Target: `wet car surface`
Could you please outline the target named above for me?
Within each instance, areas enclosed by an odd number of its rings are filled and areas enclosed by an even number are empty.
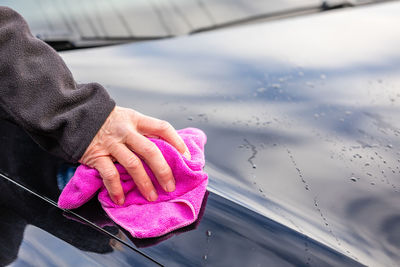
[[[0,143],[3,148],[13,152],[1,158],[0,168],[4,174],[0,174],[0,186],[2,193],[0,200],[2,216],[7,219],[0,222],[2,245],[0,256],[2,266],[10,263],[14,266],[69,266],[73,264],[95,266],[198,266],[206,265],[233,266],[249,265],[253,266],[276,265],[283,266],[306,265],[312,262],[319,265],[332,265],[336,264],[356,266],[360,264],[330,248],[280,224],[211,192],[207,193],[197,221],[193,224],[158,238],[142,239],[132,238],[127,232],[116,225],[108,218],[95,198],[84,206],[73,211],[63,210],[57,207],[56,202],[60,191],[55,181],[58,171],[66,163],[42,151],[22,130],[4,121],[0,126],[2,136]],[[15,162],[22,164],[25,168],[15,168]]]
[[[387,3],[252,25],[160,41],[130,44],[62,53],[64,59],[79,82],[95,81],[103,84],[119,105],[133,108],[149,115],[170,121],[176,128],[197,127],[205,131],[208,137],[206,148],[206,171],[210,174],[209,193],[202,218],[195,229],[173,235],[169,239],[149,241],[151,245],[132,240],[121,231],[115,232],[115,227],[105,228],[112,236],[122,236],[122,255],[129,255],[139,261],[143,258],[132,249],[137,247],[156,261],[165,265],[282,265],[351,265],[396,266],[399,261],[400,237],[400,119],[400,30],[399,3]],[[18,182],[55,201],[59,193],[54,179],[51,187],[35,188],[33,175]],[[30,159],[24,159],[18,169],[13,161],[7,168],[10,177],[24,176],[9,170],[21,171]],[[104,224],[79,209],[78,214],[99,226]],[[48,176],[54,178],[58,167],[54,169]]]

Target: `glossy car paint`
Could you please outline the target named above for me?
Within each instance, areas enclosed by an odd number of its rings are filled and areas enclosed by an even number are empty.
[[[393,265],[399,261],[400,201],[399,193],[400,161],[400,123],[399,119],[400,87],[400,32],[399,2],[345,10],[201,34],[169,40],[66,53],[62,55],[76,78],[82,82],[95,81],[102,83],[121,106],[128,106],[150,115],[168,120],[177,128],[192,126],[203,129],[209,135],[206,149],[207,169],[211,176],[210,190],[285,225],[367,265]]]
[[[400,159],[400,123],[398,119],[400,98],[400,32],[400,3],[388,3],[248,26],[166,40],[63,53],[63,57],[79,82],[95,81],[104,85],[119,105],[133,108],[146,114],[168,120],[177,128],[192,126],[203,129],[209,135],[206,150],[206,170],[210,173],[209,196],[204,215],[197,229],[175,236],[154,246],[141,249],[165,265],[192,263],[198,265],[241,264],[240,259],[257,266],[269,261],[297,265],[344,265],[361,264],[375,266],[395,266],[400,260],[400,199],[399,195]],[[279,246],[286,239],[291,245]],[[180,250],[190,254],[179,254]]]
[[[5,175],[0,175],[0,188],[2,193],[0,198],[2,219],[0,223],[0,265],[11,263],[15,266],[70,266],[74,264],[92,266],[201,266],[205,265],[218,266],[274,266],[331,265],[351,265],[356,266],[360,264],[338,252],[274,221],[213,193],[207,193],[198,220],[194,224],[158,238],[144,239],[133,238],[125,231],[119,228],[105,215],[96,198],[80,208],[73,211],[63,211],[56,206],[56,201],[60,191],[55,180],[58,170],[66,163],[42,151],[20,128],[4,121],[0,125],[1,136],[0,143],[2,148],[10,153],[0,155],[0,168]]]

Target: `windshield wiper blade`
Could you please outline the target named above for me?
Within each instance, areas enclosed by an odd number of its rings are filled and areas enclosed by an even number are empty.
[[[98,47],[113,45],[126,43],[131,42],[136,42],[149,41],[170,38],[175,36],[160,36],[138,37],[131,36],[111,37],[83,37],[79,39],[75,38],[68,39],[68,38],[63,39],[61,38],[45,38],[38,36],[38,38],[45,42],[56,50],[61,51],[79,49]]]
[[[297,8],[288,9],[280,11],[261,14],[243,18],[209,26],[204,27],[193,30],[188,34],[193,34],[203,32],[235,26],[262,21],[274,20],[304,15],[315,13],[328,11],[336,9],[346,8],[364,5],[376,4],[381,3],[395,1],[393,0],[378,0],[352,1],[350,0],[337,3],[324,0],[320,5],[305,6]]]
[[[313,13],[321,10],[319,6],[307,6],[309,7],[304,7],[293,9],[263,14],[256,15],[243,18],[222,23],[205,27],[199,28],[190,32],[189,34],[193,34],[218,29],[250,23],[255,22],[261,20],[272,20],[280,18],[289,17],[306,14]]]

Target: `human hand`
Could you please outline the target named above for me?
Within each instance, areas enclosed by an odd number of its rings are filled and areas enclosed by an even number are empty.
[[[175,130],[168,122],[147,116],[133,110],[116,106],[89,145],[79,162],[89,166],[98,170],[105,186],[113,202],[119,205],[123,204],[125,199],[120,180],[119,173],[114,165],[113,161],[117,161],[123,165],[134,181],[142,195],[149,201],[155,201],[158,197],[155,189],[142,164],[141,159],[143,159],[151,169],[163,189],[168,192],[175,191],[175,181],[170,168],[157,146],[145,137],[152,137],[164,139],[173,146],[188,159],[190,159],[190,154],[185,144]]]

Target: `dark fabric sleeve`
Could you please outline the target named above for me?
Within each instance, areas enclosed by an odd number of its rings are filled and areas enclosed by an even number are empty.
[[[16,12],[6,7],[0,7],[0,117],[10,120],[21,127],[42,147],[49,152],[72,162],[78,161],[97,132],[113,109],[115,104],[106,91],[101,85],[95,83],[79,84],[75,82],[71,73],[57,52],[45,43],[38,39],[33,37],[25,20]]]

